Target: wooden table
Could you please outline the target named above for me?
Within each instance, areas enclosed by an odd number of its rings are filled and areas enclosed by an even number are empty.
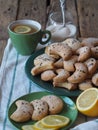
[[[43,29],[44,29],[47,22],[47,19],[50,12],[60,10],[59,0],[0,0],[0,54],[0,62],[1,64],[4,49],[6,45],[8,37],[7,28],[8,24],[12,21],[19,19],[31,19],[39,21],[42,25]],[[78,33],[77,37],[98,37],[98,1],[96,0],[66,0],[66,9],[71,12],[74,18],[74,21],[77,27]],[[79,113],[78,117],[74,125],[76,125],[81,123],[92,119],[93,118],[89,118]]]

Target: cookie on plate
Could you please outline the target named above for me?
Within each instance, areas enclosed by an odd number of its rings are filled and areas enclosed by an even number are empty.
[[[63,44],[67,45],[71,48],[73,52],[77,52],[75,51],[80,48],[82,45],[81,44],[77,39],[73,38],[70,38],[66,39],[64,42],[63,40]]]
[[[83,46],[87,46],[92,47],[98,46],[98,38],[90,37],[88,38],[84,38],[81,43]]]
[[[63,68],[63,58],[61,58],[55,62],[54,65],[55,68]]]
[[[58,55],[64,59],[62,60],[67,60],[71,57],[69,56],[72,56],[72,49],[68,46],[62,43],[52,43],[51,45],[50,43],[49,50],[49,54],[52,55],[50,54],[54,55]]]
[[[91,48],[92,56],[97,59],[98,59],[98,46],[94,47]]]
[[[96,86],[98,87],[98,72],[94,74],[92,78],[92,83]]]
[[[58,83],[65,82],[70,75],[71,74],[67,71],[63,69],[57,69],[56,72],[57,74],[58,75],[53,78],[53,82],[57,83],[60,82]]]
[[[61,112],[64,106],[64,104],[62,100],[63,99],[61,99],[58,97],[54,95],[46,95],[48,96],[44,96],[40,99],[42,100],[46,102],[47,102],[47,103],[49,106],[49,114],[56,114]]]
[[[36,120],[34,121],[39,120],[48,115],[48,106],[47,102],[44,101],[39,99],[35,99],[37,100],[34,100],[30,103],[33,105],[34,109],[32,116],[32,120]]]
[[[88,69],[86,65],[83,63],[75,63],[75,67],[76,69],[74,73],[67,79],[70,83],[77,83],[75,84],[83,82],[86,78],[88,73]]]
[[[75,52],[78,54],[79,54],[78,60],[79,62],[83,62],[89,58],[90,58],[91,54],[91,50],[90,47],[86,46],[80,48]]]
[[[75,71],[75,64],[78,60],[78,56],[77,55],[73,55],[69,60],[63,61],[64,68],[66,71],[73,72]]]
[[[15,101],[17,102],[15,103],[17,107],[16,111],[9,117],[16,122],[24,122],[29,120],[29,118],[30,120],[33,112],[33,108],[32,105],[28,102],[24,100],[17,100],[19,101]]]
[[[97,65],[97,60],[94,58],[89,58],[89,59],[85,61],[85,63],[88,69],[89,75],[90,76],[91,76],[96,72],[98,64]]]
[[[55,69],[54,68],[54,67],[53,63],[49,62],[44,62],[35,66],[31,69],[31,74],[34,76],[39,74],[47,70]]]
[[[36,65],[40,64],[44,62],[49,62],[54,63],[55,62],[55,58],[52,57],[45,53],[43,54],[42,54],[38,56],[34,59],[34,65]]]
[[[56,75],[53,70],[47,70],[41,73],[41,79],[44,81],[52,81],[53,79]]]

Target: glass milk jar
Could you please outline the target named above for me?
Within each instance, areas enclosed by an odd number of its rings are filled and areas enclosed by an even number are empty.
[[[47,27],[46,29],[50,31],[52,36],[51,38],[52,42],[61,42],[65,40],[66,38],[75,37],[76,37],[76,27],[73,23],[73,19],[71,14],[69,13],[71,12],[66,11],[65,16],[65,23],[67,24],[63,25],[63,20],[61,12],[55,12],[51,13],[48,20]]]

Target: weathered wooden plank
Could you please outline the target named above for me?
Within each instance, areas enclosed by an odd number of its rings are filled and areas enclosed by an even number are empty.
[[[97,119],[97,117],[87,117],[87,121],[91,121],[92,120]]]
[[[78,115],[77,119],[74,124],[74,126],[78,125],[85,122],[86,121],[86,117],[83,115],[84,114],[78,113]]]
[[[76,7],[75,0],[69,0],[71,1],[67,0],[66,1],[66,8],[70,13],[71,11],[72,17],[73,15],[74,22],[78,28],[78,21]]]
[[[80,31],[81,37],[88,37],[92,36],[94,37],[98,37],[98,1],[96,0],[77,0],[77,6],[79,21]]]
[[[30,19],[35,20],[41,23],[43,28],[44,28],[45,24],[46,26],[46,21],[47,7],[46,8],[47,4],[47,0],[20,0],[20,2],[19,6],[20,4],[18,12],[17,19]]]
[[[0,0],[0,39],[7,39],[8,38],[7,27],[10,22],[16,19],[17,11],[18,4],[18,0]]]
[[[97,118],[92,117],[88,117],[83,115],[83,114],[80,113],[79,112],[78,117],[73,126],[74,127],[83,123],[94,120],[95,119]]]
[[[59,0],[50,0],[50,14],[51,12],[60,11],[60,4]]]
[[[6,45],[6,40],[0,40],[0,64],[1,66],[2,56],[3,58],[4,49]]]

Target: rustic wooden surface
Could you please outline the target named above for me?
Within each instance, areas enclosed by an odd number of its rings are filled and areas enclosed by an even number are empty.
[[[6,45],[8,37],[9,37],[7,31],[7,27],[10,22],[19,19],[33,19],[38,21],[42,24],[42,28],[45,28],[47,21],[49,13],[53,12],[54,11],[59,11],[60,9],[60,7],[59,0],[20,0],[0,0],[0,63],[1,63],[3,55],[4,49]],[[77,27],[78,37],[98,37],[98,1],[96,0],[66,0],[66,9],[72,13],[74,20],[75,23]],[[82,114],[79,113],[78,119],[76,121],[74,125],[80,124],[81,123],[93,119],[82,115]]]
[[[93,0],[88,1],[90,0],[77,0],[77,5],[78,17],[79,21],[80,35],[82,37],[90,37],[90,36],[94,37],[98,37],[98,1],[96,0],[91,1]]]

